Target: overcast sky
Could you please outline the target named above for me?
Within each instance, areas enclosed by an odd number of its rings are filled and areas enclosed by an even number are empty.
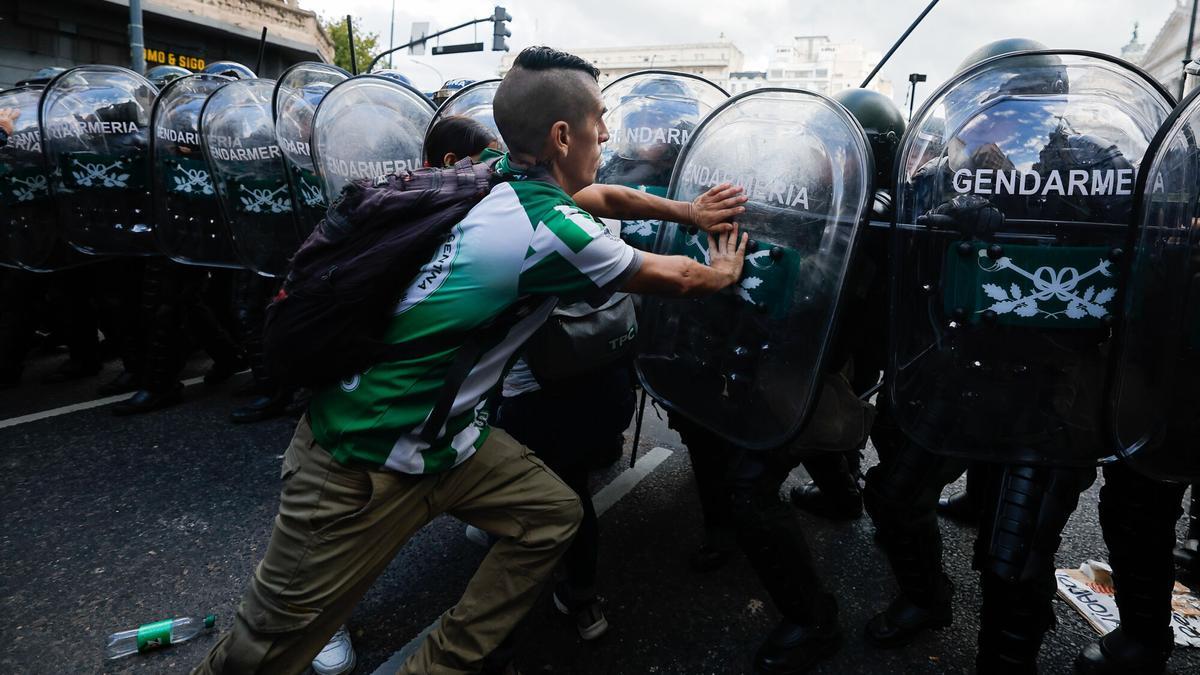
[[[711,0],[616,0],[580,2],[559,0],[499,0],[512,16],[510,46],[514,52],[528,45],[545,44],[570,51],[572,47],[630,46],[719,40],[722,33],[745,53],[745,69],[765,69],[772,45],[786,43],[795,35],[825,34],[835,41],[856,41],[870,49],[886,51],[929,0],[737,0],[716,3]],[[894,83],[898,104],[904,100],[909,72],[927,73],[930,82],[919,87],[917,101],[946,79],[965,55],[981,44],[1005,37],[1029,37],[1053,47],[1084,49],[1116,54],[1128,42],[1135,22],[1140,22],[1139,40],[1148,46],[1178,0],[941,0],[881,72]],[[401,0],[395,3],[395,44],[407,43],[413,21],[430,21],[435,30],[491,14],[495,0]],[[497,52],[420,58],[431,67],[409,64],[403,69],[428,91],[446,79],[494,77],[499,59]],[[382,45],[388,45],[392,0],[301,0],[301,6],[327,16],[354,14],[366,30],[378,33]],[[443,44],[482,41],[490,49],[492,24],[480,24],[477,37],[469,28],[443,37]]]

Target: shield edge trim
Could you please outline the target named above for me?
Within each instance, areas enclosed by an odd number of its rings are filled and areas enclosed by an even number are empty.
[[[480,80],[461,88],[443,102],[442,105],[437,107],[433,117],[425,130],[425,138],[428,138],[429,133],[433,127],[443,117],[439,117],[440,113],[463,94],[484,85],[502,82],[504,78],[489,78],[491,79]]]
[[[354,76],[344,69],[336,65],[317,61],[304,61],[295,64],[284,70],[276,80],[272,93],[271,112],[273,121],[278,122],[278,95],[281,84],[291,72],[302,67],[321,66],[326,68],[333,72],[339,72],[345,75],[345,79],[350,79]]]
[[[265,78],[253,78],[242,80],[231,80],[212,92],[204,102],[199,115],[198,131],[202,139],[202,153],[209,168],[211,175],[215,177],[219,175],[208,149],[208,144],[203,141],[204,135],[204,118],[210,104],[215,96],[228,87],[244,83],[265,82],[272,83],[272,80]],[[235,255],[246,269],[260,276],[268,278],[283,278],[286,274],[286,270],[277,274],[273,274],[253,267],[241,257],[241,247],[232,231],[231,218],[224,199],[218,199],[220,210],[230,231]],[[294,208],[291,214],[292,226],[298,238],[300,230]],[[271,137],[278,143],[275,132],[274,119],[271,121]],[[279,160],[286,177],[287,169],[285,161],[281,156]],[[274,84],[271,88],[273,96]],[[291,195],[289,186],[289,199]]]
[[[1187,94],[1166,118],[1150,142],[1142,159],[1142,164],[1147,170],[1139,172],[1135,185],[1133,207],[1134,219],[1127,235],[1127,251],[1135,252],[1145,224],[1145,197],[1151,169],[1161,157],[1160,153],[1167,140],[1176,137],[1177,125],[1200,110],[1200,87]],[[1105,393],[1107,419],[1106,425],[1114,450],[1113,460],[1128,461],[1138,452],[1157,449],[1158,445],[1150,445],[1151,436],[1143,435],[1127,448],[1121,441],[1117,425],[1118,407],[1115,394],[1124,382],[1123,371],[1120,367],[1126,350],[1127,314],[1127,299],[1126,288],[1119,290],[1114,336],[1114,357],[1108,365]],[[1127,279],[1131,278],[1135,255],[1129,255],[1123,263],[1122,272]],[[1160,479],[1180,481],[1179,477],[1153,476]],[[1191,482],[1200,476],[1190,476],[1185,482]]]

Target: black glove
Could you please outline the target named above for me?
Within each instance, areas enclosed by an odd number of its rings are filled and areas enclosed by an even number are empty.
[[[936,207],[924,216],[918,218],[918,224],[933,227],[947,227],[955,229],[966,235],[979,238],[987,238],[1003,226],[1005,219],[1003,214],[987,200],[976,195],[960,195]]]

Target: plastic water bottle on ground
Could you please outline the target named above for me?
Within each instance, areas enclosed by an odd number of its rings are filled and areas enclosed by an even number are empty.
[[[105,654],[108,659],[114,659],[137,653],[143,653],[154,649],[184,642],[213,627],[217,618],[211,614],[202,618],[196,617],[186,617],[170,619],[142,625],[136,629],[122,631],[109,635]]]

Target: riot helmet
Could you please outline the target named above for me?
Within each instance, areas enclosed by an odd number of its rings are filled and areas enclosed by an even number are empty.
[[[146,78],[152,82],[160,91],[170,82],[179,78],[193,74],[189,70],[179,66],[167,65],[160,65],[152,68],[146,73]]]
[[[475,80],[463,78],[459,78],[446,81],[438,91],[433,95],[433,101],[436,105],[440,106],[458,91],[474,83]]]
[[[232,61],[218,61],[207,65],[202,72],[221,75],[241,80],[253,79],[257,77],[253,70],[240,63]]]
[[[47,67],[38,70],[28,77],[17,82],[14,86],[19,87],[28,85],[47,84],[59,74],[67,69],[60,67]]]
[[[390,79],[415,89],[415,86],[410,78],[401,71],[397,69],[385,69],[372,73],[372,74]]]
[[[1046,45],[1038,41],[1026,38],[1007,38],[986,43],[968,54],[960,63],[954,73],[959,73],[989,58],[1020,51],[1037,51],[1049,49]]]
[[[699,104],[683,82],[669,75],[638,81],[621,100],[621,115],[618,121],[620,133],[616,134],[613,148],[617,156],[626,160],[658,162],[664,166],[673,166],[679,150],[696,127],[702,115]]]
[[[906,127],[905,121],[902,114],[891,98],[875,91],[853,87],[836,93],[831,97],[840,103],[856,118],[866,133],[872,149],[875,171],[875,188],[880,189],[890,188],[895,154]]]

